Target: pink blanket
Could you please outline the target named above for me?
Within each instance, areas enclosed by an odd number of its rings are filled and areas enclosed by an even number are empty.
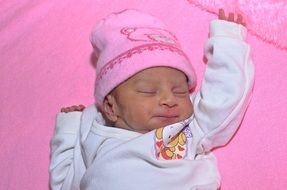
[[[219,8],[224,8],[225,10],[240,13],[246,18],[246,22],[249,30],[252,34],[257,36],[257,37],[278,47],[287,50],[287,34],[286,30],[287,26],[287,0],[224,0],[187,0],[192,4],[193,4],[206,11],[213,13],[217,13]]]
[[[88,39],[92,27],[97,20],[113,11],[117,11],[127,8],[136,8],[150,13],[162,19],[176,34],[194,65],[199,79],[202,75],[204,65],[202,60],[203,52],[203,45],[207,37],[208,22],[216,16],[207,12],[208,5],[203,10],[193,5],[194,1],[159,0],[155,1],[127,0],[118,1],[106,0],[89,0],[83,1],[69,0],[53,1],[49,0],[37,1],[31,1],[1,0],[0,5],[0,109],[0,189],[7,189],[11,190],[26,189],[48,190],[49,142],[53,132],[55,115],[61,106],[83,103],[87,105],[93,103],[93,88],[95,76],[95,72],[90,63],[92,58],[92,48]],[[222,176],[222,190],[257,189],[263,190],[278,189],[285,189],[287,185],[287,148],[286,144],[287,128],[287,51],[276,47],[279,41],[268,43],[253,35],[249,35],[248,40],[253,49],[253,58],[256,68],[256,81],[253,98],[240,129],[228,146],[215,150],[217,155]],[[279,36],[280,41],[286,44],[286,38]],[[280,1],[282,6],[286,6],[286,1]],[[281,18],[286,20],[286,15],[281,14]],[[266,27],[273,24],[266,22]],[[254,25],[250,25],[250,32]]]

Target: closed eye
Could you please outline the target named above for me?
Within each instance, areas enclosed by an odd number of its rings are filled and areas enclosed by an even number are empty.
[[[188,93],[188,91],[175,91],[174,94],[177,95],[187,95]]]
[[[175,95],[179,95],[184,96],[189,94],[189,92],[188,85],[184,83],[185,84],[181,84],[174,86],[174,89],[173,87],[172,91]]]
[[[189,91],[186,89],[174,89],[173,92],[176,96],[177,95],[184,96],[189,94]]]
[[[142,94],[153,95],[157,93],[157,91],[155,90],[137,90],[138,93]]]

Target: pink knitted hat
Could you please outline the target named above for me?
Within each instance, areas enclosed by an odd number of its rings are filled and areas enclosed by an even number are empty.
[[[135,74],[145,69],[160,66],[164,66],[177,69],[185,73],[188,78],[190,90],[195,87],[196,81],[194,70],[188,58],[182,50],[175,36],[167,30],[165,25],[158,19],[150,15],[134,10],[125,10],[118,13],[114,13],[103,19],[98,23],[92,32],[90,39],[98,58],[96,65],[96,73],[95,96],[97,105],[101,106],[106,95],[112,91],[117,86]]]

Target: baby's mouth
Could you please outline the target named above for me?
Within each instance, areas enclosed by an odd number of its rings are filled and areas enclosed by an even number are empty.
[[[179,116],[177,115],[165,114],[161,114],[163,115],[158,115],[154,116],[156,119],[163,123],[168,124],[172,124],[177,122]]]

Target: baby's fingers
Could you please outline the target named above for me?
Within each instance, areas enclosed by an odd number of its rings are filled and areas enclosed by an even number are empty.
[[[63,112],[67,113],[71,111],[71,108],[69,107],[63,107],[62,109],[61,107],[61,112]]]
[[[227,20],[231,22],[235,22],[234,17],[234,13],[229,13],[228,18]]]
[[[86,108],[85,107],[84,105],[76,105],[78,106],[74,105],[73,106],[65,107],[61,108],[61,112],[65,112],[66,113],[76,111],[82,111]]]
[[[218,19],[219,18],[221,20],[226,20],[224,9],[219,9]]]
[[[243,25],[243,26],[247,26],[246,25],[243,19],[243,16],[240,14],[235,15],[234,13],[229,13],[227,17],[225,14],[225,13],[224,9],[219,9],[218,18],[218,19],[222,20],[226,20],[227,21],[232,22]]]
[[[79,105],[77,106],[75,111],[83,111],[85,108],[85,106],[83,105]]]
[[[246,23],[245,23],[241,14],[238,14],[236,22],[238,24],[242,24],[240,25],[246,26]]]

